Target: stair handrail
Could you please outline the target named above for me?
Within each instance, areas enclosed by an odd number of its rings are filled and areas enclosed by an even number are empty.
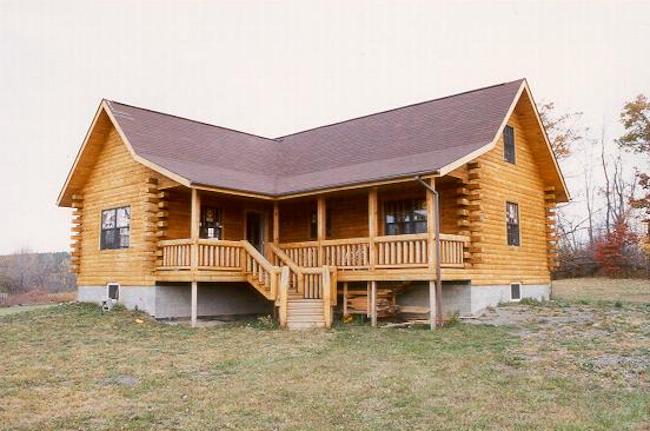
[[[271,251],[289,268],[291,272],[293,272],[296,274],[297,284],[296,288],[299,293],[303,293],[303,287],[304,273],[303,268],[297,265],[295,261],[276,245],[271,242],[270,247]]]
[[[289,268],[286,266],[281,268],[279,286],[278,298],[276,302],[278,306],[278,315],[281,327],[286,327],[288,318],[288,297],[289,275]]]
[[[271,263],[251,244],[246,240],[241,240],[242,249],[266,271],[270,273],[271,277],[271,282],[269,295],[269,299],[276,300],[278,293],[279,275],[281,271],[280,267],[276,266]],[[242,265],[246,272],[246,263],[245,259],[242,259]]]
[[[280,273],[280,268],[274,265],[270,262],[251,244],[246,240],[241,240],[241,243],[244,250],[265,269],[269,272],[276,273]]]
[[[332,323],[332,313],[331,296],[332,282],[330,274],[330,268],[326,265],[322,267],[322,290],[323,312],[323,317],[325,322],[325,326],[329,328]]]
[[[302,272],[301,268],[283,251],[278,247],[275,244],[271,243],[270,246],[271,251],[287,266],[294,272],[298,273]]]

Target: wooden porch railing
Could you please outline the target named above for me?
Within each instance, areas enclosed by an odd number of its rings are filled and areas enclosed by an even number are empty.
[[[190,239],[181,239],[179,240],[164,240],[159,242],[160,256],[159,264],[157,269],[163,271],[167,270],[188,271],[192,270],[192,249],[196,246],[197,265],[196,270],[223,271],[240,271],[245,273],[250,283],[265,296],[269,299],[275,300],[277,296],[280,269],[272,264],[263,256],[247,241],[234,241],[207,239],[199,239],[194,242]]]
[[[441,234],[440,255],[441,253],[441,266],[449,268],[464,268],[464,251],[465,246],[469,241],[468,237],[461,235]]]
[[[377,246],[377,267],[382,268],[391,268],[398,267],[402,268],[409,267],[420,267],[428,265],[428,255],[427,251],[428,245],[428,234],[393,235],[376,237],[375,242]]]
[[[324,299],[326,291],[326,287],[331,287],[329,282],[325,280],[323,267],[301,267],[294,261],[281,249],[273,244],[269,245],[274,256],[274,264],[280,266],[285,266],[289,268],[289,288],[295,290],[295,292],[301,295],[306,299]],[[326,264],[329,279],[333,278],[330,273],[333,268],[328,268]]]
[[[357,238],[320,241],[320,247],[323,251],[323,264],[335,267],[339,270],[348,270],[369,269],[371,265],[370,258],[370,249],[374,247],[376,259],[375,268],[397,268],[426,267],[428,263],[428,234],[409,234],[407,235],[391,235],[375,237],[372,246],[368,238]],[[449,268],[464,268],[464,246],[470,240],[466,236],[447,234],[441,234],[441,266]],[[319,244],[316,240],[307,242],[282,243],[278,246],[288,257],[302,267],[317,267],[319,260]]]

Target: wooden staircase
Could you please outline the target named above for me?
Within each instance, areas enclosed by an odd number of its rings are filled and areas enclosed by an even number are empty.
[[[248,282],[266,298],[269,300],[276,300],[278,295],[280,268],[273,265],[247,241],[241,241],[243,253],[243,269]]]
[[[305,299],[300,297],[288,298],[287,317],[287,328],[291,330],[295,330],[315,328],[322,328],[327,326],[325,321],[323,299]]]
[[[304,329],[330,327],[332,322],[332,297],[336,299],[336,283],[328,267],[300,267],[287,255],[272,244],[271,249],[274,254],[274,263],[282,268],[283,273],[280,279],[280,290],[277,301],[280,309],[280,323],[290,329]]]

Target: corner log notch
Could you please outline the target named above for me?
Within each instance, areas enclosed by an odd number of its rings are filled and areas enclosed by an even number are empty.
[[[482,229],[481,223],[483,219],[481,203],[480,164],[477,160],[467,164],[467,181],[462,186],[457,189],[457,203],[458,207],[457,214],[458,218],[459,234],[470,237],[470,244],[465,244],[464,251],[464,259],[466,263],[472,264],[478,264],[482,262],[482,248],[480,244],[482,239],[481,235]]]
[[[72,206],[73,210],[72,217],[71,240],[71,248],[70,271],[74,273],[78,274],[80,270],[81,244],[81,236],[83,228],[83,215],[82,217],[83,209],[83,197],[79,194],[74,194],[72,197]]]
[[[544,193],[546,217],[546,233],[548,256],[548,265],[550,272],[556,269],[558,265],[557,230],[557,202],[555,192],[555,187],[545,187]]]
[[[156,244],[156,266],[161,266],[162,264],[163,251],[158,242],[165,239],[167,236],[168,220],[169,215],[167,198],[169,197],[169,192],[165,191],[159,189],[157,180],[150,178],[149,182],[157,187],[151,189],[151,193],[155,195],[155,201],[153,198],[151,202],[156,204],[151,206],[152,218],[154,221],[154,226],[152,226],[153,240]]]
[[[151,253],[151,264],[152,269],[156,262],[157,250],[157,243],[156,232],[158,196],[158,180],[152,177],[146,179],[143,188],[144,209],[143,214],[143,223],[145,239],[145,246],[147,251]]]

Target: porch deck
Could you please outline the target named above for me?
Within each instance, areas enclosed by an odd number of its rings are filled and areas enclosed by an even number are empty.
[[[264,254],[257,253],[260,262],[278,271],[281,266],[294,266],[303,270],[328,267],[335,272],[338,281],[407,280],[434,280],[434,274],[431,269],[435,262],[435,255],[430,260],[429,255],[433,249],[430,237],[426,234],[417,234],[379,236],[372,239],[366,237],[330,240],[270,244]],[[159,241],[159,264],[156,271],[156,278],[162,281],[247,281],[250,266],[256,261],[250,257],[251,249],[256,250],[246,241],[237,241],[206,239],[178,239]],[[468,237],[462,235],[440,234],[440,255],[443,278],[457,279],[464,274],[466,251],[469,241]],[[197,266],[192,268],[192,246],[196,244]]]

